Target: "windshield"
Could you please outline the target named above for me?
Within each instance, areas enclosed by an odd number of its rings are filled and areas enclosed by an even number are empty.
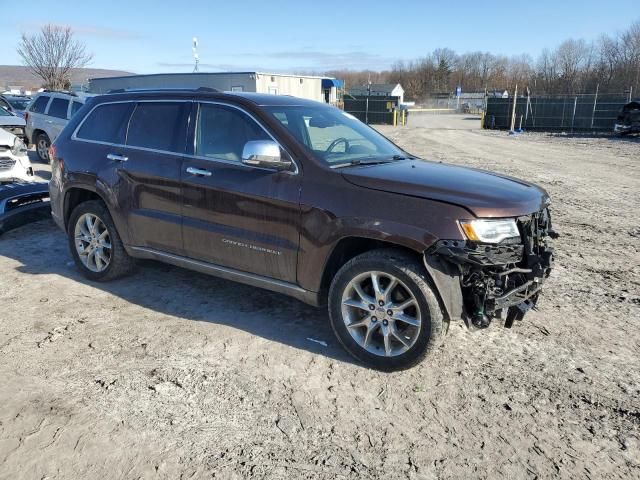
[[[18,98],[6,97],[6,99],[11,106],[16,109],[19,110],[25,110],[31,100],[30,98]]]
[[[401,150],[375,131],[364,124],[351,115],[334,107],[318,105],[320,106],[269,106],[264,108],[279,121],[316,157],[334,166],[351,162],[388,161],[407,155]]]

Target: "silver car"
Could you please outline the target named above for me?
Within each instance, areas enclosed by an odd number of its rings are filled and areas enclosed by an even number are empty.
[[[38,157],[45,162],[49,161],[48,150],[51,144],[57,137],[70,119],[84,104],[89,95],[70,92],[50,91],[45,90],[35,96],[25,112],[26,128],[26,133],[29,143],[35,144]]]

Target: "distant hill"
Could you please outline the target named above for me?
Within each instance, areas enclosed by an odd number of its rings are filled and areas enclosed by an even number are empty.
[[[22,86],[28,89],[36,89],[41,87],[42,82],[40,78],[35,76],[25,66],[7,65],[0,65],[0,91],[4,89],[9,85]],[[80,84],[86,82],[87,79],[95,77],[110,77],[117,76],[132,75],[133,73],[124,71],[103,69],[86,68],[74,69],[72,72],[71,84]]]

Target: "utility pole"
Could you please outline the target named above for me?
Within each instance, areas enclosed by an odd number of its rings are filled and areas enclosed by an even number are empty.
[[[194,60],[194,68],[193,73],[195,73],[199,72],[199,56],[197,50],[198,45],[198,41],[197,37],[193,37],[192,41],[193,41],[192,51]]]
[[[591,129],[593,129],[595,113],[596,109],[598,95],[599,89],[599,82],[596,87],[596,89],[593,106],[592,112],[591,125]]]
[[[518,89],[517,84],[515,86],[513,102],[511,125],[510,132],[514,132],[515,124],[515,117],[517,98],[517,93]]]

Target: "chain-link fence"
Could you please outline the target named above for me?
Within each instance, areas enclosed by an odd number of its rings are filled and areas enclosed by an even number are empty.
[[[622,108],[629,100],[629,93],[612,94],[591,94],[519,97],[515,100],[516,104],[514,113],[514,98],[487,98],[486,112],[484,122],[485,128],[510,129],[512,125],[516,129],[520,128],[528,130],[581,132],[590,131],[612,131],[618,115]]]

